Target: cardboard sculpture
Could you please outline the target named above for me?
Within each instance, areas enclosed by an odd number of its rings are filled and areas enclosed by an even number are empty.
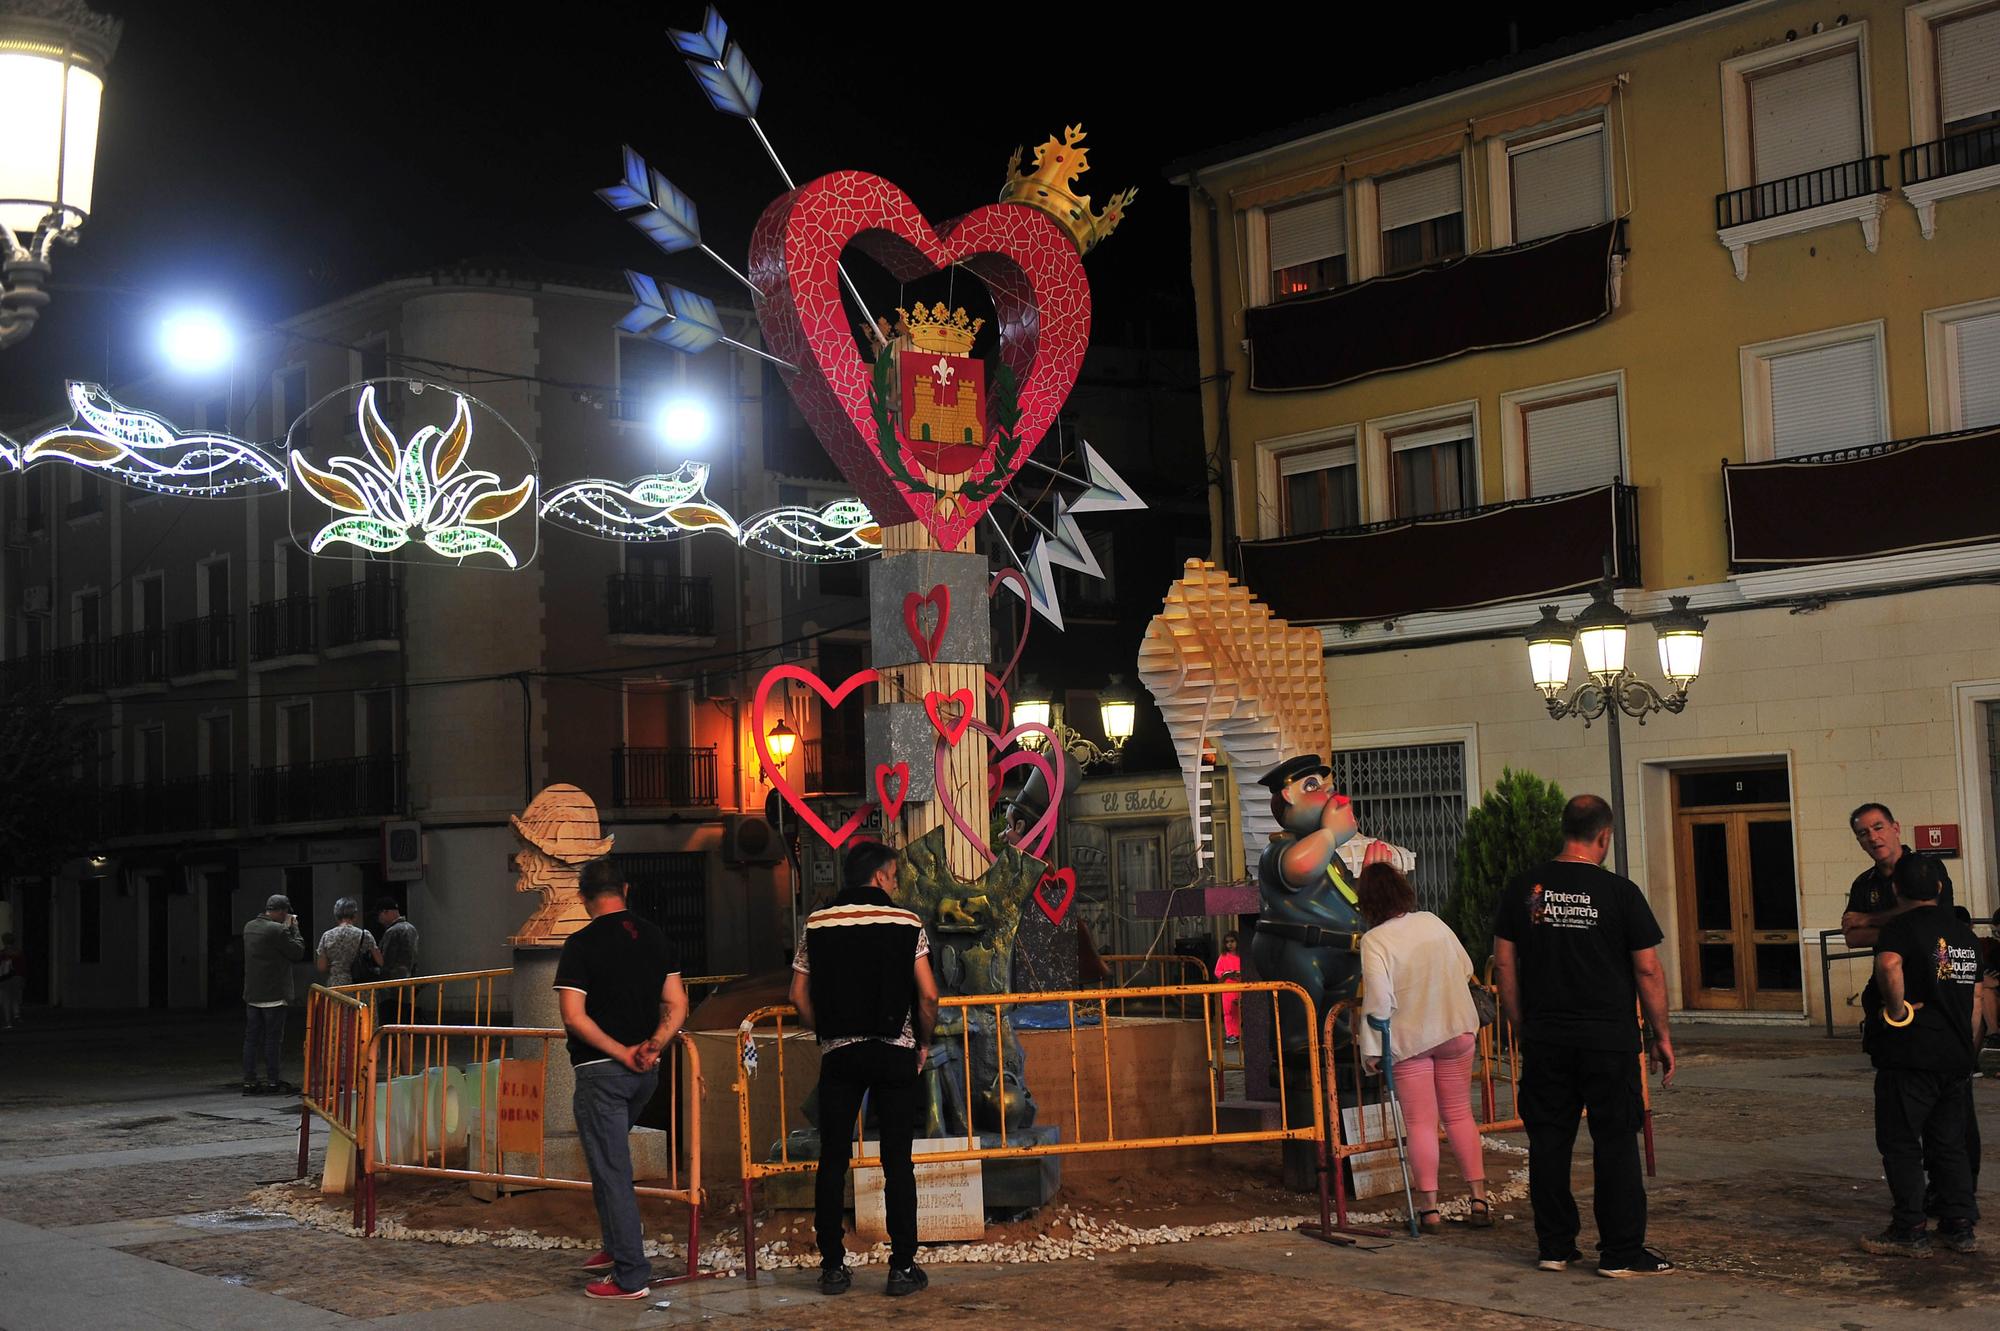
[[[1280,829],[1258,777],[1288,755],[1330,752],[1330,722],[1319,633],[1289,626],[1215,564],[1190,558],[1183,576],[1168,589],[1161,612],[1149,624],[1139,652],[1139,675],[1163,713],[1188,789],[1190,811],[1203,807],[1202,773],[1216,750],[1226,753],[1236,781],[1245,847],[1257,847]],[[1197,844],[1198,862],[1207,849]]]
[[[601,833],[597,810],[589,796],[576,786],[561,783],[549,785],[534,798],[520,816],[510,816],[510,823],[523,848],[515,856],[518,892],[540,891],[543,903],[510,940],[515,947],[560,947],[563,941],[589,923],[589,916],[577,888],[583,865],[610,853],[614,838]]]

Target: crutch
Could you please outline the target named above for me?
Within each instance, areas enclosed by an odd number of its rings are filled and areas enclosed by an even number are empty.
[[[1393,1057],[1390,1039],[1390,1020],[1386,1017],[1380,1017],[1366,1016],[1367,1025],[1380,1034],[1382,1047],[1381,1071],[1391,1119],[1391,1129],[1395,1136],[1397,1157],[1405,1191],[1410,1233],[1413,1238],[1419,1237],[1420,1230],[1402,1131],[1400,1108],[1396,1097],[1393,1073]]]

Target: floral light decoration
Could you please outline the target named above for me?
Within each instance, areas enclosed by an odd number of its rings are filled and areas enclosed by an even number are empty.
[[[218,497],[282,492],[287,488],[284,466],[276,455],[246,440],[208,431],[182,432],[159,415],[121,405],[97,384],[69,381],[65,389],[75,417],[70,424],[43,433],[21,449],[15,464],[23,467],[41,460],[61,460],[113,475],[123,482],[158,493],[187,497]]]
[[[880,527],[868,508],[856,498],[842,498],[817,509],[791,504],[759,513],[745,522],[741,542],[745,547],[782,558],[817,563],[850,562],[879,554],[882,540]]]
[[[339,455],[330,459],[326,470],[313,465],[296,448],[291,455],[292,469],[303,487],[341,515],[321,528],[308,547],[315,555],[334,543],[348,543],[382,555],[417,541],[445,558],[458,559],[480,554],[497,555],[510,569],[519,566],[514,550],[495,532],[477,524],[497,524],[520,510],[534,493],[534,473],[506,488],[495,473],[462,467],[473,435],[469,399],[455,392],[453,421],[444,429],[426,425],[401,444],[377,411],[374,385],[362,389],[357,410],[358,431],[369,447],[362,456]]]
[[[625,486],[602,478],[571,482],[546,495],[540,506],[540,515],[608,538],[637,541],[669,540],[703,531],[719,531],[740,540],[738,522],[704,493],[711,468],[706,463],[686,461],[672,473],[643,476]]]

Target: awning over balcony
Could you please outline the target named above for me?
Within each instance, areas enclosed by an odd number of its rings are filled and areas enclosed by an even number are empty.
[[[1749,570],[1840,561],[2000,541],[2000,426],[1778,461],[1723,466],[1732,570]]]
[[[1421,366],[1476,351],[1535,343],[1604,319],[1613,309],[1612,258],[1623,250],[1623,221],[1614,222],[1396,275],[1379,277],[1325,294],[1249,309],[1245,315],[1252,360],[1251,388],[1261,391],[1295,391],[1333,387],[1378,373]]]
[[[1609,485],[1544,499],[1516,501],[1414,520],[1401,520],[1314,535],[1244,543],[1242,549],[1244,582],[1279,616],[1300,623],[1390,619],[1417,612],[1463,609],[1571,592],[1591,586],[1602,578],[1604,556],[1612,557],[1614,578],[1623,585],[1635,585],[1639,577],[1635,489]]]

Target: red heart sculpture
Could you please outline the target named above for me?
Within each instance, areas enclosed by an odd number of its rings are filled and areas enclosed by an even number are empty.
[[[1052,924],[1059,926],[1077,897],[1077,880],[1074,868],[1066,867],[1045,873],[1038,882],[1033,895],[1035,902]],[[1052,883],[1066,887],[1066,892],[1060,899],[1060,904],[1052,906],[1043,891]]]
[[[893,823],[900,814],[909,791],[910,773],[908,763],[903,760],[892,764],[877,764],[874,773],[874,786],[879,799],[885,825]],[[887,789],[887,780],[893,777],[897,783],[897,792],[892,798]]]
[[[1028,581],[1022,571],[1016,568],[1007,567],[998,570],[989,583],[988,601],[992,600],[1003,583],[1013,583],[1021,594],[1022,619],[1013,655],[997,678],[988,673],[988,687],[990,693],[1003,693],[1005,683],[1011,679],[1024,651],[1031,624],[1034,618]],[[1003,712],[1003,722],[1011,718],[1011,712]]]
[[[950,617],[950,590],[947,584],[937,584],[926,594],[911,592],[905,595],[903,610],[906,629],[915,649],[926,663],[934,663]],[[930,635],[925,635],[918,625],[918,612],[926,605],[935,605],[937,612],[937,622]]]
[[[947,745],[955,747],[967,729],[978,719],[975,710],[977,703],[972,690],[961,689],[949,694],[937,691],[926,692],[924,703],[925,709],[935,728],[944,738]],[[940,705],[953,702],[960,703],[961,711],[955,722],[947,723],[940,715]]]
[[[765,711],[769,693],[780,679],[796,679],[806,684],[823,699],[828,708],[836,707],[857,688],[878,679],[877,672],[871,668],[857,672],[832,689],[814,673],[796,665],[782,664],[769,669],[761,680],[753,699],[753,743],[767,776],[789,806],[834,849],[838,850],[860,826],[870,806],[862,805],[837,829],[829,827],[806,803],[802,795],[786,779],[783,768],[768,749]]]
[[[1071,235],[1049,216],[1024,204],[987,204],[934,229],[909,197],[893,183],[866,172],[840,170],[778,197],[762,214],[752,238],[750,271],[760,324],[771,352],[798,369],[781,372],[801,412],[837,466],[883,526],[915,519],[929,529],[941,549],[956,550],[1000,492],[973,501],[957,494],[942,502],[894,477],[883,459],[869,400],[871,366],[862,358],[841,289],[837,261],[850,241],[905,283],[956,265],[980,277],[990,292],[998,326],[1000,359],[1017,380],[1016,471],[1046,433],[1076,380],[1088,342],[1091,293]],[[993,441],[988,440],[973,468],[981,471],[992,461]]]

